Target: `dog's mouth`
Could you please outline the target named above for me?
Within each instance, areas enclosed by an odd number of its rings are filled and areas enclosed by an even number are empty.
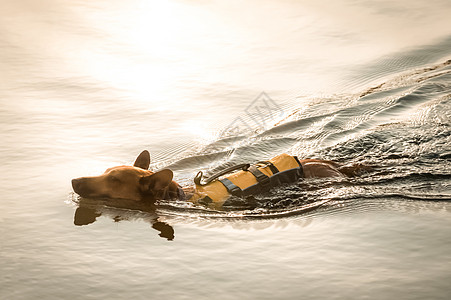
[[[108,198],[108,195],[100,194],[96,193],[93,189],[91,189],[89,184],[87,184],[86,180],[88,179],[84,178],[77,178],[72,180],[72,186],[75,193],[84,198]]]

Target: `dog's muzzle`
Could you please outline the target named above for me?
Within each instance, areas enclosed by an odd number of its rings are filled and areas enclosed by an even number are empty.
[[[81,177],[83,178],[78,178],[72,179],[72,185],[74,192],[83,197],[89,197],[93,192],[94,191],[90,190],[89,185],[87,182],[87,181],[89,179]]]

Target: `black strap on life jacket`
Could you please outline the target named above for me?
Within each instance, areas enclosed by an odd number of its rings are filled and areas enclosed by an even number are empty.
[[[251,172],[256,178],[257,181],[260,185],[262,189],[269,189],[270,187],[270,178],[258,169],[257,166],[253,165],[247,171]]]
[[[299,166],[299,170],[302,178],[304,177],[304,174],[303,167],[300,161],[297,156],[293,156],[294,160],[295,159]]]
[[[239,196],[238,197],[242,196],[242,189],[240,188],[227,178],[222,178],[224,179],[219,179],[219,180],[226,188],[229,193],[235,196]]]

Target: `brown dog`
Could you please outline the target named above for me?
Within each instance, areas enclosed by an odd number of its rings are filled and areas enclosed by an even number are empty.
[[[150,154],[146,149],[137,158],[133,166],[120,166],[109,168],[101,176],[87,177],[83,177],[72,180],[72,185],[75,192],[85,198],[100,198],[123,199],[139,201],[152,201],[164,199],[175,199],[186,200],[194,202],[202,197],[195,186],[181,188],[177,183],[173,181],[173,172],[168,169],[164,169],[155,173],[148,170],[150,162]],[[353,176],[361,167],[340,167],[336,162],[308,159],[298,161],[302,166],[304,178],[338,177]]]

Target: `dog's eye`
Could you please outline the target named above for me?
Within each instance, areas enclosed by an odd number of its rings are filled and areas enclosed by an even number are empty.
[[[111,182],[115,182],[116,183],[121,181],[117,178],[118,177],[113,176],[109,176],[108,178]]]

